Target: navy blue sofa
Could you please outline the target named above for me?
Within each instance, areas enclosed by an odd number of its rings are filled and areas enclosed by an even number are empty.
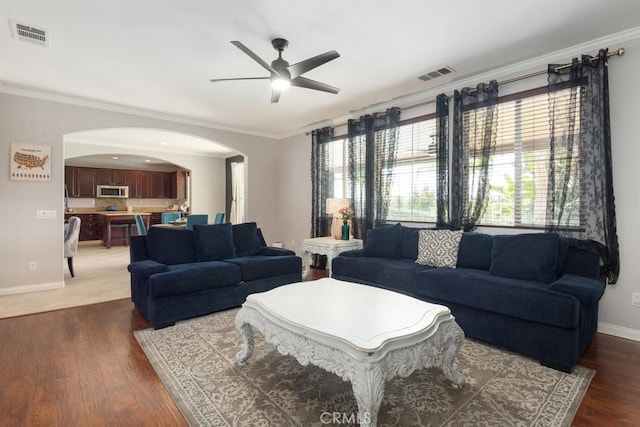
[[[267,247],[255,222],[235,225],[225,224],[203,226],[195,225],[193,230],[152,227],[146,236],[132,236],[130,240],[130,263],[127,267],[131,277],[131,299],[155,329],[173,325],[177,321],[239,306],[244,302],[248,294],[266,291],[285,284],[301,282],[302,260],[292,251],[280,248]]]
[[[454,268],[439,268],[417,264],[419,229],[397,225],[369,230],[363,250],[346,252],[333,259],[332,268],[333,278],[370,285],[400,292],[429,302],[441,304],[450,308],[457,321],[467,336],[535,358],[544,365],[570,373],[580,357],[591,341],[597,329],[598,303],[604,291],[604,285],[599,279],[599,255],[576,247],[569,241],[551,233],[507,235],[491,235],[473,232],[463,233],[458,247],[457,262]]]

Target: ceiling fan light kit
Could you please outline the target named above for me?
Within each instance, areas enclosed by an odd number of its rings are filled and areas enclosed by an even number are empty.
[[[231,43],[237,47],[268,71],[271,75],[268,77],[257,77],[235,78],[211,79],[210,82],[215,82],[237,80],[245,80],[270,79],[272,88],[271,103],[278,103],[281,92],[291,86],[293,86],[336,94],[340,91],[338,88],[313,80],[301,76],[301,75],[340,56],[335,50],[324,53],[292,65],[282,58],[282,52],[288,45],[288,41],[281,38],[276,38],[272,40],[272,45],[278,52],[278,57],[269,64],[261,58],[239,41],[231,41]]]

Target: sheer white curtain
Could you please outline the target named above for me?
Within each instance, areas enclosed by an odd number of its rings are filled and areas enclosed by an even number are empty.
[[[231,183],[232,197],[230,213],[229,221],[234,224],[244,223],[244,217],[245,187],[244,178],[244,163],[233,162],[235,163],[231,163]]]

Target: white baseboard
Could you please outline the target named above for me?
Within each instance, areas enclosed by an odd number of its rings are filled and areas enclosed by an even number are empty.
[[[0,296],[10,295],[24,293],[63,288],[65,287],[64,280],[60,282],[54,282],[37,284],[24,286],[20,286],[5,288],[0,288]]]
[[[637,341],[640,341],[640,330],[620,326],[599,322],[597,332]]]

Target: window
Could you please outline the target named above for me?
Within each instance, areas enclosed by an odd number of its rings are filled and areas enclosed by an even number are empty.
[[[392,221],[427,222],[435,222],[437,218],[437,187],[436,170],[437,162],[436,119],[433,118],[399,126],[399,133],[396,164],[393,173],[389,208],[387,220]]]
[[[349,198],[348,179],[349,170],[348,169],[348,155],[347,146],[348,140],[345,138],[340,138],[326,143],[322,145],[324,164],[323,170],[325,171],[323,178],[327,184],[327,196],[334,198]]]
[[[544,227],[546,220],[546,208],[548,197],[548,168],[550,156],[549,105],[549,95],[539,90],[537,94],[503,101],[498,106],[498,122],[496,146],[489,170],[489,199],[485,213],[480,222],[484,225],[492,225],[522,227]],[[570,204],[571,213],[565,226],[580,226],[580,209],[579,190],[569,193],[573,199]],[[570,102],[568,88],[554,93],[556,102]],[[578,118],[568,119],[576,121],[573,132],[577,135],[579,123]],[[557,152],[555,161],[562,161],[562,154]],[[574,144],[574,156],[577,156],[578,144]],[[572,186],[578,190],[580,182],[573,182]],[[472,182],[477,182],[479,177],[475,176]],[[474,165],[469,164],[471,171]],[[570,167],[577,168],[577,164]],[[574,175],[579,178],[579,173]]]
[[[396,163],[393,170],[384,171],[383,175],[391,179],[390,201],[387,221],[430,222],[435,222],[437,217],[436,188],[436,118],[431,118],[400,126]],[[335,198],[351,198],[351,186],[349,182],[349,169],[348,138],[339,138],[323,145],[325,163],[324,174],[331,196]],[[364,163],[364,136],[360,144],[356,143],[353,161]],[[365,191],[364,186],[355,184],[356,191]],[[355,177],[356,183],[363,182],[364,177]],[[364,167],[355,169],[364,173]]]

